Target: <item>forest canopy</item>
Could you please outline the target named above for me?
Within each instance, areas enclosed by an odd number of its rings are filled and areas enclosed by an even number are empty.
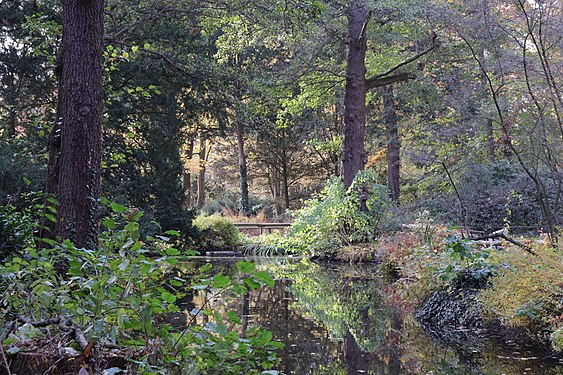
[[[540,227],[552,234],[561,222],[563,124],[561,10],[557,1],[380,1],[193,1],[137,2],[97,1],[99,32],[81,46],[72,30],[78,17],[69,4],[46,0],[13,0],[0,3],[0,155],[0,203],[29,206],[25,193],[43,191],[64,197],[62,187],[84,178],[84,195],[97,201],[101,196],[145,212],[142,222],[146,228],[180,229],[187,237],[193,236],[190,223],[195,211],[265,216],[271,220],[285,220],[287,210],[299,208],[304,200],[320,190],[332,176],[342,176],[346,187],[361,169],[372,170],[388,188],[391,199],[408,214],[428,210],[445,222],[489,231],[507,225]],[[93,108],[100,107],[83,129],[66,118],[74,107],[83,109],[87,91],[64,93],[66,79],[95,70],[65,70],[74,60],[72,54],[98,42],[92,63],[99,71],[100,94],[93,93]],[[83,145],[65,146],[83,150],[86,159],[70,155],[71,160],[86,160],[90,177],[74,177],[64,166],[65,151],[57,150],[57,136],[70,131],[89,136]],[[58,211],[74,229],[82,219],[64,214],[65,198]],[[97,202],[88,209],[95,219]],[[64,171],[53,177],[58,162]]]

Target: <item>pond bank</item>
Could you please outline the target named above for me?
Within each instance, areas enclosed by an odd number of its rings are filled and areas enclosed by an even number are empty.
[[[563,350],[563,342],[559,333],[563,327],[563,253],[541,240],[521,239],[536,255],[504,241],[501,248],[486,247],[472,241],[465,240],[450,231],[439,229],[431,238],[421,239],[420,234],[415,232],[402,232],[381,241],[381,248],[376,250],[381,269],[392,271],[396,277],[391,294],[416,312],[417,320],[431,332],[442,330],[442,336],[453,342],[471,340],[472,332],[486,331],[511,341],[520,340],[525,344],[556,351]]]

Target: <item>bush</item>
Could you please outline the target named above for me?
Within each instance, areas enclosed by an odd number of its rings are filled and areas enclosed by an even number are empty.
[[[33,233],[35,229],[35,226],[31,219],[31,216],[29,210],[19,211],[12,205],[7,205],[0,207],[0,261],[2,261],[14,253],[19,252],[27,246],[33,246]]]
[[[333,178],[319,194],[304,203],[302,208],[293,212],[294,222],[288,229],[280,244],[280,246],[291,252],[316,256],[323,256],[336,251],[339,247],[356,243],[365,243],[374,241],[384,228],[386,223],[389,201],[387,189],[376,182],[377,176],[372,172],[364,171],[359,173],[349,189],[345,188],[340,178]],[[368,211],[360,211],[361,199],[361,193],[367,197],[366,204]]]
[[[221,196],[212,199],[201,208],[201,213],[206,215],[223,214],[236,215],[241,214],[241,197],[240,193],[228,190],[222,192]],[[250,194],[249,199],[250,212],[248,214],[251,216],[255,216],[261,213],[268,219],[271,219],[275,217],[275,209],[271,200],[261,198]]]
[[[238,231],[232,222],[226,218],[216,215],[206,216],[200,215],[195,218],[193,224],[200,232],[200,245],[204,250],[223,249],[241,245],[241,242]]]

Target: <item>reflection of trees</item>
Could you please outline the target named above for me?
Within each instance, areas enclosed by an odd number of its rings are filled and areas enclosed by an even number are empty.
[[[327,269],[315,264],[314,263],[285,264],[282,269],[273,268],[278,277],[286,277],[292,280],[288,287],[296,299],[294,310],[304,309],[303,314],[326,327],[327,334],[334,339],[342,340],[343,344],[337,348],[331,347],[332,350],[341,350],[335,356],[342,364],[342,373],[350,374],[371,373],[375,367],[380,374],[398,373],[401,366],[397,346],[399,339],[389,340],[389,336],[397,336],[400,329],[400,318],[391,309],[383,305],[378,288],[381,282],[370,266],[363,267],[343,265],[334,270]],[[386,355],[379,355],[380,350]]]
[[[520,347],[511,347],[504,343],[491,341],[480,347],[445,347],[431,340],[411,316],[407,316],[385,304],[378,289],[382,284],[373,266],[339,265],[333,269],[308,262],[296,263],[282,263],[263,264],[278,279],[275,287],[256,290],[245,295],[229,300],[226,295],[211,302],[210,306],[223,313],[230,310],[240,313],[243,326],[238,326],[241,335],[253,325],[260,325],[272,331],[275,339],[284,342],[285,346],[279,353],[281,360],[280,370],[287,374],[332,375],[373,374],[382,375],[417,374],[508,374],[552,374],[557,360],[551,362],[535,353],[525,351]],[[208,297],[201,291],[192,294],[193,305],[200,306]],[[213,267],[224,274],[232,274],[226,265]],[[466,354],[476,349],[473,361],[468,362],[464,355],[464,349]],[[517,360],[517,358],[538,356],[541,360]],[[208,317],[203,316],[198,322],[203,325]],[[185,277],[194,271],[185,269]]]
[[[326,329],[321,325],[303,316],[302,312],[292,306],[293,298],[287,287],[292,283],[288,278],[277,281],[275,288],[267,288],[251,293],[249,302],[250,320],[255,323],[259,324],[272,331],[276,339],[284,342],[285,346],[280,355],[282,359],[281,370],[288,374],[310,374],[321,368],[333,368],[334,364],[339,362],[341,356],[339,343],[332,340]],[[327,372],[326,374],[335,374],[335,372]]]

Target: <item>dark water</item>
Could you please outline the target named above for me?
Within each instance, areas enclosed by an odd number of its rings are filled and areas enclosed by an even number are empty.
[[[488,334],[481,337],[468,333],[466,342],[457,340],[453,344],[440,335],[440,327],[424,330],[398,303],[391,303],[386,293],[388,284],[372,265],[322,265],[304,261],[292,261],[287,259],[263,260],[258,259],[259,268],[268,270],[277,279],[275,287],[254,291],[237,301],[231,302],[230,308],[241,313],[249,324],[260,324],[273,332],[274,338],[284,343],[285,347],[279,354],[281,360],[280,371],[286,374],[336,375],[341,374],[457,374],[510,375],[523,374],[538,375],[563,374],[563,361],[550,355],[548,351],[537,347],[525,348],[505,339],[496,338]],[[234,269],[234,262],[217,263],[214,268],[227,274]],[[194,301],[185,301],[187,309]]]

